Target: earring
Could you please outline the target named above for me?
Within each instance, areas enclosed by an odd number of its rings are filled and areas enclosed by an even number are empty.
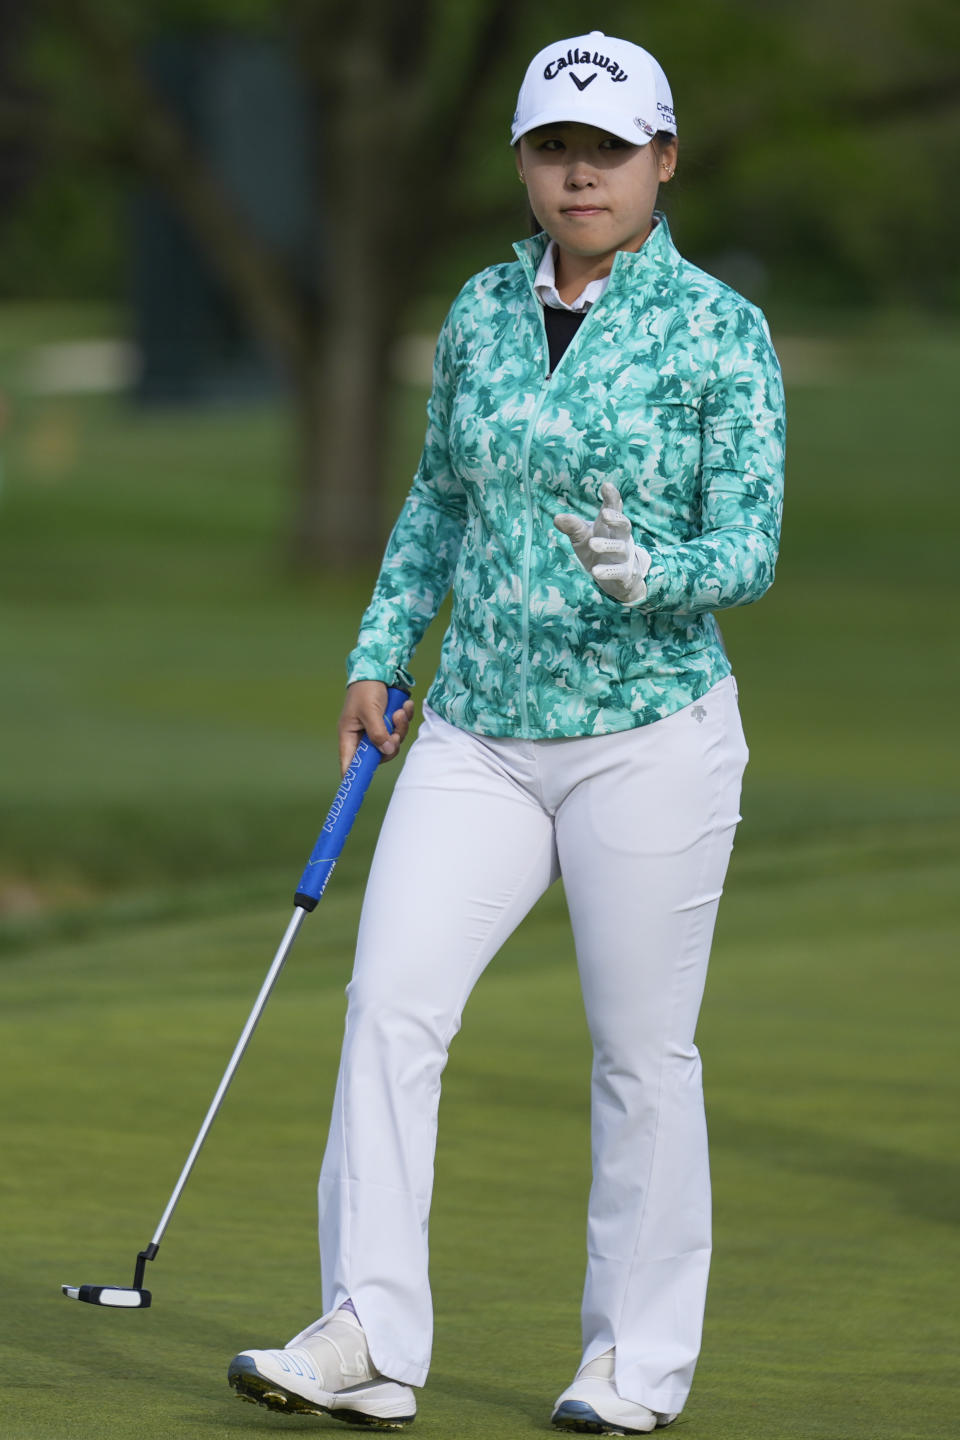
[[[524,173],[521,169],[518,173],[518,178],[521,184],[525,184],[525,178]]]

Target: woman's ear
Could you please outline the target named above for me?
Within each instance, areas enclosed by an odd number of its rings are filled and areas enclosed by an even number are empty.
[[[670,142],[665,142],[657,147],[657,166],[659,183],[665,183],[673,177],[677,164],[678,146],[675,137],[671,137]]]

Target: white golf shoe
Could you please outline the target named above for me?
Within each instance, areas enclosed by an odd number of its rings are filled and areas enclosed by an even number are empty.
[[[615,1355],[612,1349],[581,1368],[573,1382],[558,1398],[551,1417],[554,1427],[568,1431],[602,1435],[624,1435],[648,1433],[671,1424],[677,1417],[677,1413],[660,1413],[651,1410],[641,1404],[620,1398],[614,1384]]]
[[[350,1423],[380,1429],[395,1429],[413,1420],[417,1409],[412,1387],[382,1377],[373,1365],[364,1332],[352,1312],[342,1308],[322,1317],[292,1339],[284,1349],[242,1351],[228,1366],[228,1381],[241,1398],[283,1413],[328,1414]]]

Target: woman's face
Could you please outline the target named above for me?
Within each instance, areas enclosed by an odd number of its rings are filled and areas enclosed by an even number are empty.
[[[659,184],[671,177],[676,157],[675,144],[658,150],[652,142],[638,147],[594,127],[571,121],[536,129],[521,138],[516,151],[517,167],[527,186],[531,208],[539,223],[564,251],[585,258],[598,258],[639,247],[649,233]]]

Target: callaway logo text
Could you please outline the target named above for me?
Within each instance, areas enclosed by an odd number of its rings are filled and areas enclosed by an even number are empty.
[[[599,53],[582,50],[577,47],[570,50],[556,59],[549,62],[544,70],[544,78],[548,80],[555,78],[565,70],[574,65],[594,65],[609,72],[614,82],[622,82],[628,79],[628,73],[617,65],[616,61]],[[592,75],[585,81],[580,81],[577,76],[572,76],[582,91],[596,77]]]

